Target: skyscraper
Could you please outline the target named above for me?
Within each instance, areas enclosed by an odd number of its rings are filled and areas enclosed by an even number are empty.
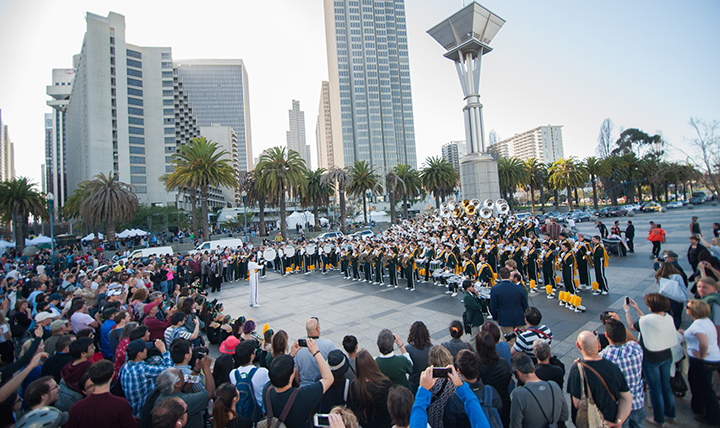
[[[307,169],[311,169],[310,154],[310,147],[306,143],[304,111],[300,110],[300,106],[299,101],[292,100],[292,109],[288,111],[289,117],[289,130],[286,134],[288,148],[297,152],[301,158],[305,160]]]
[[[228,153],[222,159],[229,160],[235,172],[235,177],[238,178],[240,173],[240,166],[238,160],[238,151],[237,136],[235,132],[231,127],[218,124],[211,124],[211,126],[204,127],[200,127],[200,135],[217,143],[220,150],[224,150]],[[240,189],[236,188],[227,188],[223,187],[221,189],[226,201],[231,203],[235,206],[242,204]]]
[[[0,113],[0,181],[5,181],[15,179],[14,152],[14,143],[12,143],[9,135],[8,126],[2,122],[1,110]]]
[[[237,135],[238,157],[238,164],[241,171],[253,171],[252,145],[249,100],[249,86],[247,70],[242,60],[238,59],[196,59],[194,60],[178,60],[174,63],[180,82],[188,97],[188,101],[199,127],[206,127],[212,124],[218,124],[231,127]]]
[[[334,158],[338,166],[350,165],[357,160],[365,160],[377,168],[390,169],[399,163],[405,163],[417,168],[415,139],[413,119],[404,0],[382,2],[371,0],[324,0],[324,4],[329,81],[330,114],[331,118],[334,152],[343,154]]]
[[[318,163],[318,168],[330,169],[333,165],[343,166],[342,152],[335,152],[331,116],[330,90],[328,81],[323,81],[321,87],[321,91],[316,128],[316,136]]]
[[[442,157],[453,165],[456,171],[460,172],[460,162],[465,155],[467,155],[467,146],[465,141],[452,141],[444,145],[443,145],[441,149]]]
[[[46,93],[52,98],[47,101],[47,105],[53,108],[53,112],[45,115],[46,144],[45,149],[45,184],[47,189],[55,195],[55,206],[59,208],[63,207],[68,197],[67,176],[66,117],[66,111],[71,93],[75,73],[75,69],[52,69],[52,83],[46,87]]]
[[[531,158],[536,158],[537,160],[549,165],[559,159],[564,157],[564,152],[562,138],[562,126],[541,126],[500,141],[488,147],[489,153],[496,159],[503,157],[516,157],[522,160],[527,160]]]

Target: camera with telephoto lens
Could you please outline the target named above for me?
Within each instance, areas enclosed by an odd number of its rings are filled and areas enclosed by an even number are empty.
[[[518,335],[519,334],[523,333],[524,330],[519,328],[517,328],[513,330],[513,332],[505,334],[504,336],[505,342],[515,339]]]

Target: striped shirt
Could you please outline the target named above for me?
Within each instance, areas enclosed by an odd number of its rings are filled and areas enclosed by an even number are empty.
[[[542,326],[532,327],[528,327],[523,333],[519,334],[512,348],[517,352],[523,352],[530,356],[534,356],[533,349],[533,344],[536,340],[541,339],[545,340],[551,343],[552,339],[552,332],[547,326],[543,325]]]
[[[612,362],[619,367],[625,377],[631,393],[633,397],[632,406],[632,410],[637,410],[644,407],[645,403],[645,393],[643,388],[642,375],[643,349],[637,342],[627,342],[619,346],[612,345],[608,346],[599,353],[600,356]]]

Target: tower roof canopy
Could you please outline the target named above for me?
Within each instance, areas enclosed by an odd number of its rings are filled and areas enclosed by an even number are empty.
[[[473,51],[482,54],[492,51],[489,44],[506,21],[476,2],[473,2],[434,27],[428,30],[428,34],[444,47],[447,51],[445,56],[450,59],[457,60],[460,51],[467,52]]]

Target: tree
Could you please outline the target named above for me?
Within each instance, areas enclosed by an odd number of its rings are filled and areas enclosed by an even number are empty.
[[[605,159],[609,157],[612,153],[612,133],[614,125],[611,119],[607,118],[602,122],[597,141],[598,141],[598,145],[596,149],[598,155],[601,159]]]
[[[171,156],[171,163],[173,167],[173,171],[168,179],[168,184],[172,183],[180,187],[186,187],[192,189],[200,189],[201,197],[201,209],[203,232],[204,239],[209,239],[210,235],[208,215],[208,196],[210,187],[222,187],[237,188],[238,182],[229,159],[223,157],[230,154],[225,150],[221,150],[217,143],[209,140],[204,137],[192,138],[189,143],[179,146],[177,152]]]
[[[509,158],[502,158],[498,159],[498,170],[499,186],[504,199],[507,201],[511,209],[513,209],[513,196],[517,187],[526,184],[530,179],[530,174],[527,165],[521,159],[514,157]]]
[[[720,124],[717,120],[707,121],[699,118],[691,117],[689,123],[695,132],[697,136],[689,140],[691,144],[697,152],[695,163],[702,166],[706,183],[716,195],[720,190],[720,135],[718,131]]]
[[[105,239],[113,245],[115,241],[115,221],[128,222],[134,218],[138,207],[138,199],[133,190],[133,186],[120,182],[118,174],[111,172],[107,176],[102,173],[97,174],[92,180],[84,182],[85,186],[79,208],[79,213],[84,223],[95,226],[102,221]]]
[[[395,206],[398,193],[405,193],[405,191],[399,189],[405,189],[405,182],[400,178],[392,170],[384,175],[384,184],[385,184],[389,200],[390,209],[391,223],[395,224],[397,219]],[[378,181],[375,186],[376,187],[381,185],[383,181]]]
[[[246,192],[246,206],[253,207],[257,204],[259,211],[259,230],[260,236],[266,236],[267,234],[265,224],[265,211],[266,205],[275,206],[277,198],[270,195],[272,199],[267,199],[264,194],[260,191],[258,183],[258,170],[257,168],[253,171],[246,172],[240,177],[239,184],[239,190]]]
[[[378,190],[375,186],[379,179],[374,167],[372,167],[366,160],[358,160],[349,168],[350,176],[350,182],[347,188],[348,193],[354,197],[362,196],[364,219],[364,224],[368,225],[367,216],[367,198],[366,191],[372,191],[374,195]]]
[[[631,128],[622,132],[619,138],[616,142],[616,148],[612,150],[611,154],[625,155],[631,153],[635,153],[640,159],[650,152],[661,152],[664,145],[664,141],[661,136],[657,134],[652,136],[636,128]]]
[[[258,184],[261,193],[271,195],[278,200],[280,209],[280,218],[281,232],[283,239],[287,240],[286,207],[286,194],[292,189],[299,189],[306,185],[306,169],[305,160],[301,158],[298,152],[282,147],[272,147],[261,155],[259,162],[256,166],[256,170],[259,171]]]
[[[187,181],[190,175],[171,174],[165,174],[159,177],[159,180],[165,184],[166,191],[171,192],[177,192],[176,205],[181,194],[186,193],[190,196],[191,206],[192,228],[193,236],[198,236],[197,195],[197,187]]]
[[[0,214],[4,222],[8,223],[12,221],[13,229],[13,234],[17,251],[22,252],[25,246],[25,236],[27,228],[28,216],[49,218],[46,209],[46,201],[42,194],[36,190],[36,184],[30,182],[30,179],[26,177],[20,177],[12,180],[6,181],[0,183]]]
[[[319,205],[325,206],[329,205],[329,199],[334,193],[334,187],[332,182],[327,182],[323,180],[323,176],[326,171],[326,168],[319,168],[315,171],[307,169],[306,174],[306,185],[302,193],[301,201],[304,207],[313,206],[314,224],[315,228],[320,229],[319,214]]]
[[[422,185],[418,171],[407,164],[397,164],[393,169],[394,174],[405,183],[405,186],[396,188],[401,192],[398,196],[402,198],[403,202],[403,218],[408,220],[408,199],[413,199],[419,196]]]
[[[534,214],[535,206],[535,189],[541,189],[541,201],[542,199],[542,190],[545,172],[545,165],[537,160],[536,158],[529,158],[525,163],[528,175],[526,182],[530,190],[531,210]],[[542,204],[544,209],[544,201]]]
[[[592,156],[585,159],[585,166],[587,174],[589,174],[593,193],[593,206],[595,210],[598,210],[597,185],[597,178],[608,175],[611,171],[607,162]]]
[[[440,205],[440,200],[452,194],[454,190],[459,184],[459,175],[450,162],[441,157],[429,157],[425,162],[420,174],[420,179],[423,187],[428,193],[432,192],[436,202],[436,208],[439,209]]]
[[[549,169],[550,182],[554,189],[558,190],[565,189],[567,192],[567,203],[570,211],[573,211],[572,196],[572,189],[584,185],[587,175],[585,168],[575,157],[569,157],[556,160]]]
[[[346,204],[346,188],[351,180],[350,171],[346,168],[341,168],[333,165],[323,176],[324,181],[328,183],[335,183],[337,187],[339,199],[341,231],[345,234],[347,234],[347,225],[345,220],[347,207]]]

